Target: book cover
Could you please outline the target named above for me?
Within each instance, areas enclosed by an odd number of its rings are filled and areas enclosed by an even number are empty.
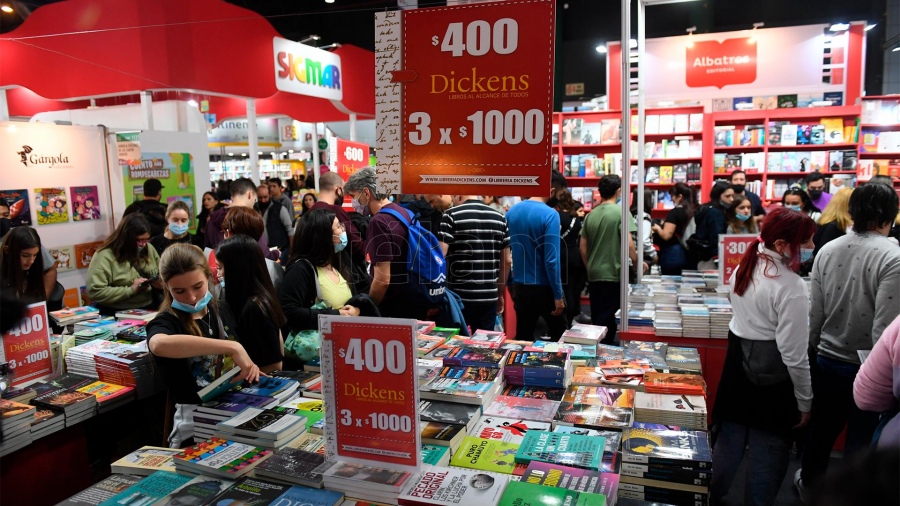
[[[433,328],[424,334],[435,337],[439,337],[447,340],[458,336],[460,328],[433,327]]]
[[[605,447],[605,439],[601,437],[595,437],[573,434],[542,431],[528,431],[515,456],[515,462],[527,464],[534,460],[595,470],[600,470],[603,452]]]
[[[538,430],[549,431],[551,427],[550,422],[540,422],[525,420],[484,415],[479,420],[470,432],[472,436],[484,439],[492,439],[519,444],[524,438],[526,433],[530,430]]]
[[[35,188],[35,199],[37,219],[38,225],[44,225],[60,223],[65,223],[69,221],[68,201],[65,187],[54,187],[52,188]]]
[[[177,448],[171,448],[148,446],[144,446],[132,452],[111,464],[111,469],[113,473],[138,475],[145,476],[152,474],[157,471],[164,471],[175,472],[175,468],[173,460],[173,456],[182,452]]]
[[[94,242],[84,243],[74,245],[74,250],[75,256],[74,256],[76,268],[80,269],[89,267],[93,255],[102,243],[99,240]],[[83,304],[88,305],[88,303],[83,299]]]
[[[298,370],[300,371],[288,371],[279,370],[275,371],[272,371],[269,375],[274,377],[297,381],[300,387],[308,387],[321,381],[321,374],[316,372],[306,371]]]
[[[498,395],[494,399],[489,405],[485,407],[484,414],[494,416],[545,422],[551,421],[558,407],[559,402],[549,400]]]
[[[26,189],[13,189],[11,190],[0,190],[0,199],[5,199],[9,205],[11,225],[15,227],[24,225],[31,226],[32,222],[29,203],[28,192]]]
[[[261,505],[274,504],[277,499],[293,485],[278,484],[250,478],[244,478],[235,482],[217,497],[210,504],[216,506],[249,505]]]
[[[79,391],[90,394],[95,396],[99,402],[104,404],[119,399],[123,399],[134,394],[134,388],[130,386],[124,386],[102,381],[96,381],[87,385],[76,389]]]
[[[231,380],[240,373],[240,368],[236,366],[229,370],[222,372],[221,376],[208,384],[196,393],[202,402],[206,403],[219,397],[236,386]],[[242,392],[246,395],[250,392]]]
[[[555,401],[561,401],[565,392],[565,388],[553,388],[532,386],[512,385],[508,385],[501,393],[501,395],[513,397],[519,397]]]
[[[150,504],[162,498],[191,480],[189,477],[166,471],[157,471],[126,489],[101,503],[100,506],[118,506],[130,504]]]
[[[789,94],[785,95],[777,95],[777,102],[778,108],[796,108],[798,105],[798,98],[797,94]]]
[[[621,137],[620,130],[621,120],[617,119],[601,120],[601,137],[600,144],[619,144],[621,141]]]
[[[430,396],[428,398],[434,398],[438,396],[442,398],[449,397],[454,397],[483,400],[489,397],[492,393],[496,391],[497,383],[490,381],[481,381],[473,379],[462,379],[442,377],[438,377],[420,388],[420,396]],[[460,399],[455,402],[462,402]]]
[[[441,337],[419,334],[416,340],[417,354],[421,357],[426,355],[433,350],[444,343],[445,339]]]
[[[289,379],[269,376],[260,376],[259,381],[255,384],[250,385],[246,383],[239,385],[235,390],[248,395],[256,395],[266,397],[278,397],[290,391],[295,390],[298,386],[297,382]]]
[[[114,474],[59,503],[57,506],[95,506],[109,499],[139,482],[143,477],[129,474]]]
[[[555,464],[538,461],[530,461],[522,478],[522,482],[552,487],[563,488],[580,492],[602,493],[602,473],[594,471]]]
[[[447,446],[424,444],[422,446],[422,463],[430,465],[449,465],[450,451]]]
[[[512,481],[507,486],[497,506],[606,506],[606,498],[602,495],[575,491],[564,488],[550,487],[536,484],[517,481]]]
[[[287,490],[273,502],[270,504],[281,506],[337,506],[343,502],[344,494],[330,490],[313,489],[309,487],[298,485],[294,485]]]
[[[538,369],[548,370],[555,375],[563,375],[568,362],[568,353],[564,351],[552,352],[510,351],[505,362],[505,373],[509,372],[511,368],[519,367],[531,370],[537,374]]]
[[[97,220],[101,218],[101,210],[97,186],[72,186],[70,190],[72,198],[72,213],[73,221]]]
[[[581,131],[581,145],[596,145],[601,143],[601,123],[589,123],[585,122],[582,126]]]
[[[419,405],[419,418],[423,421],[462,425],[467,427],[473,417],[480,415],[481,407],[473,405],[460,404],[442,401],[424,400],[420,400]]]
[[[293,482],[297,481],[321,484],[322,479],[321,472],[313,472],[326,461],[324,454],[288,447],[284,447],[274,452],[272,456],[262,462],[255,468],[254,473],[258,476],[266,476]]]
[[[464,436],[466,433],[466,428],[464,424],[454,424],[431,422],[422,422],[420,425],[420,436],[422,441],[443,446],[448,446],[455,438]]]
[[[181,453],[174,455],[173,459],[177,468],[183,464],[199,471],[203,469],[212,472],[216,471],[231,476],[238,477],[250,471],[258,463],[272,454],[271,450],[217,438],[212,438],[199,444],[183,449]]]
[[[263,438],[269,440],[277,440],[284,434],[295,432],[301,427],[305,428],[306,418],[295,411],[287,408],[275,409],[263,409],[250,407],[230,419],[217,424],[217,429],[230,433],[257,438]]]
[[[482,382],[492,382],[496,379],[500,372],[500,368],[486,367],[473,367],[451,366],[446,366],[441,368],[440,372],[438,376],[442,378],[477,381]]]
[[[359,487],[370,487],[375,490],[382,491],[389,491],[397,494],[411,477],[411,473],[347,462],[338,461],[323,474],[326,485],[330,482],[353,483]]]
[[[230,486],[234,484],[235,481],[201,475],[194,478],[161,499],[156,504],[162,506],[166,506],[196,504],[206,504],[212,500]]]
[[[680,374],[649,372],[644,373],[644,388],[647,393],[676,394],[683,394],[705,396],[707,387],[706,383],[701,375],[697,374]]]
[[[398,499],[398,503],[402,506],[415,506],[424,505],[447,506],[453,505],[488,506],[496,504],[510,480],[507,476],[497,474],[483,473],[466,469],[433,467],[426,467],[410,482]]]
[[[622,461],[637,463],[674,463],[699,468],[707,469],[711,467],[712,459],[712,451],[709,444],[708,433],[704,431],[680,430],[660,430],[633,428],[623,430],[622,441]]]
[[[18,422],[27,424],[32,422],[36,408],[26,404],[0,399],[0,427],[14,425]]]
[[[472,367],[500,367],[506,354],[506,350],[478,347],[457,347],[446,356],[443,359],[445,365],[452,365]]]
[[[77,409],[77,406],[87,403],[96,404],[96,399],[93,395],[71,390],[50,384],[44,384],[35,386],[38,395],[31,401],[33,405],[50,409],[56,409],[68,411]]]
[[[516,466],[515,456],[519,448],[518,444],[469,436],[464,439],[459,448],[451,458],[451,465],[453,466],[505,474],[513,474]]]
[[[475,330],[470,337],[464,339],[464,344],[468,346],[474,346],[496,348],[505,340],[505,334],[499,331],[479,330]]]

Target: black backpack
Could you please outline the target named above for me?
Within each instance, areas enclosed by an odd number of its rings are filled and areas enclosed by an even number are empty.
[[[682,237],[682,244],[688,252],[695,260],[706,261],[717,255],[717,245],[710,244],[710,238],[708,221],[708,217],[710,213],[708,205],[701,205],[696,211],[692,219],[686,227]]]

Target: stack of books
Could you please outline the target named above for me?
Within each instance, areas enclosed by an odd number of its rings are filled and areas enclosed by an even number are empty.
[[[728,337],[730,322],[733,316],[733,311],[730,303],[726,304],[708,304],[710,323],[710,338],[727,339]]]
[[[428,400],[420,400],[418,409],[420,421],[425,422],[433,422],[441,424],[451,424],[463,426],[469,434],[482,413],[482,407],[478,405],[461,404],[442,401]],[[496,404],[496,400],[504,396],[497,396],[494,401],[490,405]]]
[[[101,339],[96,339],[70,348],[66,353],[65,357],[66,369],[69,373],[73,373],[93,378],[99,378],[94,357],[98,353],[119,348],[119,344],[112,341]]]
[[[65,428],[65,416],[63,413],[47,409],[36,409],[31,426],[32,440],[36,440]]]
[[[188,476],[168,471],[157,471],[126,488],[121,490],[101,504],[114,505],[139,504],[152,505],[192,480],[193,476]],[[115,475],[121,477],[131,475]]]
[[[397,504],[400,495],[406,485],[413,477],[411,473],[346,462],[338,461],[323,474],[323,482],[325,488],[343,493],[348,498],[357,498],[387,504]]]
[[[290,446],[286,446],[275,451],[273,455],[257,466],[254,472],[255,476],[276,482],[318,488],[323,488],[323,473],[332,466],[333,461],[327,463],[324,454],[304,450]]]
[[[274,483],[247,477],[236,481],[214,499],[213,504],[224,505],[265,505],[301,505],[306,504],[328,506],[335,506],[343,503],[344,495],[336,491],[314,489],[304,486]]]
[[[424,357],[443,344],[447,340],[441,337],[425,335],[426,334],[418,334],[416,342],[418,357]]]
[[[683,327],[683,334],[685,337],[700,338],[706,338],[710,337],[710,315],[709,308],[702,304],[681,304]]]
[[[532,421],[543,422],[552,422],[553,419],[559,407],[560,401],[555,401],[544,398],[538,398],[518,397],[503,395],[498,395],[491,404],[485,407],[484,414],[486,415]]]
[[[487,367],[475,367],[445,366],[438,375],[420,387],[420,398],[470,404],[484,405],[489,403],[498,393],[502,384],[499,368]]]
[[[605,438],[601,437],[575,434],[543,431],[529,431],[515,454],[515,462],[528,465],[533,461],[543,462],[563,465],[596,471],[600,471],[605,444]]]
[[[702,367],[699,353],[696,348],[674,347],[668,347],[665,357],[666,362],[669,367],[669,372],[675,373],[698,374],[702,374]]]
[[[83,307],[69,308],[50,312],[49,314],[58,326],[65,326],[86,320],[96,319],[99,315],[99,311],[97,308],[90,306],[81,306]]]
[[[656,336],[663,337],[682,337],[683,333],[683,317],[680,307],[674,304],[661,304],[657,303],[654,321],[654,331]]]
[[[516,385],[557,388],[564,388],[571,375],[571,364],[569,360],[568,351],[548,352],[510,351],[506,357],[503,373],[504,379],[508,385]]]
[[[146,327],[145,325],[135,325],[120,331],[116,335],[116,339],[131,342],[141,342],[147,340]]]
[[[634,401],[634,413],[635,421],[687,428],[698,430],[707,430],[707,411],[706,402],[704,396],[667,394],[637,392]]]
[[[68,427],[92,417],[97,413],[97,398],[93,395],[78,391],[77,389],[92,382],[90,378],[83,378],[88,382],[76,381],[77,378],[66,378],[71,375],[64,375],[56,380],[46,383],[39,383],[34,385],[36,396],[31,402],[36,407],[62,412],[65,417],[65,426]]]
[[[471,336],[464,339],[463,344],[467,346],[473,346],[493,348],[499,348],[506,339],[505,333],[501,331],[477,330]]]
[[[635,390],[599,387],[570,386],[562,400],[554,418],[556,425],[590,428],[608,428],[621,429],[630,427],[633,420]]]
[[[82,330],[103,327],[116,323],[115,317],[110,316],[106,317],[98,318],[87,320],[81,321],[74,324],[73,329],[74,332],[78,332]]]
[[[209,438],[214,436],[218,423],[231,418],[249,407],[266,408],[275,406],[278,402],[272,398],[245,394],[237,392],[226,392],[215,399],[197,406],[192,415],[194,423],[194,437]]]
[[[17,450],[31,443],[33,439],[31,428],[36,409],[32,406],[6,400],[0,400],[0,434],[2,434],[2,443],[0,443],[0,456],[4,456]]]
[[[421,456],[422,463],[427,465],[442,466],[446,467],[450,465],[450,458],[452,454],[450,451],[449,447],[435,445],[421,444],[422,451]]]
[[[135,320],[147,322],[151,321],[157,315],[157,311],[152,311],[141,309],[132,309],[128,310],[123,310],[119,311],[115,314],[116,320]]]
[[[644,374],[644,391],[648,393],[705,396],[707,388],[705,380],[698,374],[662,373],[648,372]]]
[[[496,349],[484,347],[464,346],[454,346],[443,358],[444,366],[482,367],[488,367],[499,368],[503,367],[507,352],[506,350]],[[449,346],[446,342],[443,346]]]
[[[573,344],[596,345],[600,343],[607,333],[607,328],[603,326],[599,326],[575,323],[572,327],[564,332],[559,341],[561,342]]]
[[[93,395],[97,398],[98,412],[102,414],[129,402],[135,399],[135,390],[133,387],[114,384],[103,381],[95,381],[87,385],[78,388],[77,390],[81,392]]]
[[[468,434],[468,430],[465,425],[459,424],[445,423],[426,421],[422,420],[420,426],[420,437],[422,444],[427,444],[436,446],[447,447],[453,452],[457,449],[462,441]]]
[[[250,407],[231,418],[217,424],[216,436],[230,440],[272,449],[280,448],[306,431],[306,417],[296,413],[297,410],[287,408],[275,409],[263,409]]]
[[[114,383],[135,388],[137,399],[145,398],[163,390],[165,386],[160,374],[155,373],[155,364],[150,353],[146,342],[138,342],[131,344],[118,344],[118,346],[100,350],[94,355],[95,369],[100,380]]]
[[[619,497],[640,500],[676,504],[708,504],[708,488],[712,473],[712,453],[706,432],[677,430],[628,429],[623,432],[622,451],[622,463],[620,471]]]
[[[115,335],[104,325],[80,330],[74,332],[75,344],[76,346],[83,345],[94,340],[111,341],[115,341]]]
[[[501,496],[510,482],[510,477],[506,475],[466,469],[425,466],[418,474],[410,479],[398,498],[397,503],[402,506],[440,506],[451,505],[490,506],[498,504]]]
[[[254,467],[272,454],[271,450],[242,443],[216,438],[212,438],[191,447],[185,448],[179,453],[173,456],[173,461],[177,472],[192,476],[200,474],[234,480],[252,471]]]

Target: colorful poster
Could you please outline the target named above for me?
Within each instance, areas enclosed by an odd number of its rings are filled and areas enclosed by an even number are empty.
[[[13,226],[30,225],[32,224],[27,190],[22,189],[20,190],[0,190],[0,198],[5,199],[9,206],[10,212],[10,218]]]
[[[39,225],[44,225],[60,223],[67,223],[69,219],[66,191],[64,187],[57,187],[53,188],[35,188],[35,202],[37,214],[37,220]]]
[[[140,142],[139,138],[140,132],[130,132],[126,133],[116,133],[118,157],[118,164],[121,166],[139,166],[142,160]]]
[[[740,263],[749,246],[759,236],[754,234],[737,234],[733,235],[719,235],[719,284],[723,286],[728,285],[730,278],[737,267]]]
[[[73,246],[63,246],[47,249],[56,262],[56,267],[58,272],[63,272],[76,269],[76,261]]]
[[[96,220],[100,219],[101,215],[98,189],[97,186],[75,186],[70,188],[72,203],[72,207],[73,221]]]
[[[74,256],[76,268],[80,269],[89,267],[92,258],[96,250],[102,243],[102,241],[95,241],[97,242],[83,243],[74,245]]]
[[[22,386],[49,377],[52,373],[52,360],[50,356],[50,328],[48,322],[46,303],[42,302],[28,306],[25,316],[18,325],[2,336],[2,344],[0,362],[8,362],[12,377],[11,386]]]
[[[355,318],[327,315],[320,318],[319,329],[322,339],[320,354],[326,419],[325,434],[327,453],[329,457],[377,466],[419,470],[421,452],[418,407],[417,353],[415,343],[416,320],[368,318]]]
[[[132,198],[127,204],[143,199],[143,184],[148,179],[154,178],[159,180],[163,186],[162,193],[162,201],[166,203],[169,196],[195,195],[195,182],[194,163],[192,157],[189,153],[165,153],[143,152],[141,156],[141,163],[137,165],[120,165],[123,172],[123,181],[126,197],[131,194]]]

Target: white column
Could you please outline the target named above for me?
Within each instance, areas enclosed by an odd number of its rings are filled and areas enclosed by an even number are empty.
[[[619,331],[628,331],[627,317],[628,283],[628,240],[630,231],[627,225],[631,219],[629,211],[630,185],[630,85],[630,0],[622,0],[621,39],[621,87],[622,131],[621,140],[622,162],[622,183],[621,192],[622,198],[621,205],[622,209],[621,246],[620,295],[622,315]]]
[[[9,112],[7,98],[6,89],[0,89],[0,121],[9,121]]]
[[[141,100],[142,122],[142,130],[151,131],[154,129],[153,123],[152,104],[152,93],[148,91],[143,91],[140,95]]]
[[[645,52],[645,6],[643,0],[638,0],[637,4],[638,30],[637,42],[638,64],[638,79],[637,83],[638,93],[637,113],[638,129],[638,136],[637,143],[639,148],[637,155],[638,162],[637,211],[637,237],[640,244],[636,244],[637,256],[637,283],[641,283],[643,273],[642,269],[644,257],[644,248],[643,241],[645,225],[643,221],[645,173],[645,155],[643,147],[645,140],[644,123],[645,109],[643,83]]]
[[[353,141],[357,141],[357,116],[354,112],[349,115],[349,130],[350,138],[349,140]]]
[[[259,159],[258,151],[259,151],[256,118],[255,99],[247,99],[246,104],[248,127],[248,154],[251,178],[255,184],[259,185],[261,180],[260,176]]]
[[[319,166],[321,162],[319,159],[319,150],[318,146],[319,136],[319,123],[314,123],[314,137],[312,145],[312,160],[313,166],[311,171],[307,171],[307,178],[314,177],[315,191],[317,195],[319,191]]]

